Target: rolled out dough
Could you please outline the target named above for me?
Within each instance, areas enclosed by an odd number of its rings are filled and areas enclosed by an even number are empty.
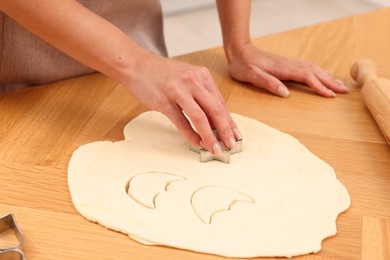
[[[288,257],[320,251],[322,239],[336,234],[336,217],[350,206],[350,197],[345,187],[337,180],[334,169],[310,152],[294,138],[255,120],[238,115],[232,115],[244,136],[242,152],[232,155],[229,164],[213,161],[206,163],[199,163],[199,154],[190,151],[189,145],[168,119],[156,112],[146,112],[131,121],[124,130],[125,140],[116,142],[101,141],[82,146],[75,151],[69,163],[68,183],[74,205],[83,216],[108,228],[125,233],[140,243],[162,245],[230,257],[284,256]]]

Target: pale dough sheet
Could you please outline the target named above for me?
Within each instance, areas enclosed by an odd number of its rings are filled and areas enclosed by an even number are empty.
[[[337,179],[333,168],[314,155],[293,137],[252,119],[232,114],[244,137],[242,152],[232,155],[229,164],[216,161],[199,163],[199,154],[189,150],[189,145],[167,118],[156,112],[146,112],[131,121],[124,130],[125,140],[116,142],[101,141],[85,145],[75,151],[70,161],[68,181],[73,203],[81,215],[108,228],[125,233],[142,243],[162,245],[230,257],[284,256],[288,257],[320,251],[322,239],[336,234],[336,217],[350,206],[350,198],[346,189]]]

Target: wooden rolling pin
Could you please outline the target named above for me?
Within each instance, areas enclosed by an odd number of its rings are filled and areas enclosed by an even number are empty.
[[[376,67],[372,61],[368,59],[362,59],[357,61],[352,65],[350,73],[352,77],[358,84],[362,86],[362,90],[361,91],[363,99],[365,103],[381,130],[386,139],[387,142],[390,146],[390,80],[385,78],[378,77]]]

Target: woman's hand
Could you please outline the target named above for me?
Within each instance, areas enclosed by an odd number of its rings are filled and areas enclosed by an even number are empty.
[[[251,1],[247,0],[235,1],[237,0],[217,0],[217,4],[221,25],[225,52],[228,60],[230,73],[233,78],[237,80],[250,83],[254,85],[265,89],[272,93],[282,97],[287,97],[289,94],[288,88],[280,81],[289,80],[305,83],[319,94],[326,97],[335,97],[335,92],[344,93],[349,92],[347,88],[342,82],[335,79],[328,73],[317,66],[305,61],[301,61],[291,60],[259,50],[251,44],[249,32],[249,21]]]
[[[138,74],[132,76],[129,81],[125,83],[130,92],[149,108],[160,112],[167,116],[175,125],[182,134],[194,145],[208,150],[213,153],[218,154],[222,152],[221,147],[214,134],[212,128],[216,129],[225,146],[229,148],[233,148],[237,140],[241,139],[240,132],[231,117],[224,100],[219,90],[213,80],[207,68],[188,64],[164,58],[156,57],[151,55],[140,63],[139,62]],[[190,124],[191,121],[195,129]]]
[[[80,62],[117,80],[127,87],[134,96],[151,109],[159,111],[166,115],[192,144],[206,149],[215,154],[221,153],[221,148],[212,130],[214,126],[226,147],[233,148],[236,139],[241,139],[239,132],[228,111],[224,100],[207,69],[154,56],[131,40],[128,36],[112,24],[92,12],[75,0],[64,0],[58,2],[38,0],[25,1],[20,0],[0,1],[0,9],[41,38],[52,45]],[[194,124],[195,130],[191,127],[190,120]]]
[[[320,95],[326,97],[334,97],[338,93],[344,93],[348,92],[348,88],[339,80],[337,80],[327,72],[314,64],[304,61],[292,60],[265,52],[258,49],[250,43],[235,51],[233,55],[228,56],[229,64],[229,71],[232,77],[237,80],[249,83],[264,89],[278,96],[287,97],[289,94],[288,88],[280,81],[285,80],[290,80],[307,84],[311,88]]]

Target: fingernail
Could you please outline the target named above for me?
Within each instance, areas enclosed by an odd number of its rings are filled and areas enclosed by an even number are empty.
[[[281,87],[278,87],[276,91],[276,95],[280,96],[281,97],[287,97],[289,96],[289,92],[287,88],[283,86],[279,86]]]
[[[347,92],[349,92],[349,89],[342,80],[336,79],[336,80],[340,87],[345,88],[343,89]]]
[[[222,150],[220,144],[218,143],[214,143],[212,149],[213,149],[213,153],[216,155],[218,155],[222,154]]]
[[[242,140],[242,136],[238,128],[234,128],[233,131],[235,138],[237,141],[240,140]]]
[[[345,84],[342,80],[336,79],[336,80],[339,84],[340,85],[345,85]]]
[[[230,138],[229,141],[229,148],[232,149],[235,147],[236,143],[235,139],[234,138]]]
[[[332,90],[328,89],[329,93],[333,96],[331,97],[336,97],[335,91],[334,93]]]

